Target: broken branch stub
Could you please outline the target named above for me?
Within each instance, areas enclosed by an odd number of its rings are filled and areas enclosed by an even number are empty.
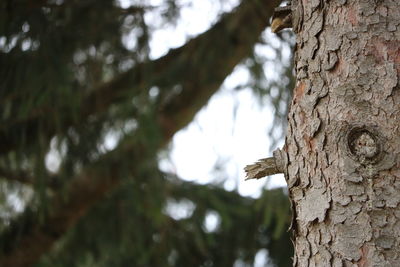
[[[245,180],[255,179],[259,179],[267,176],[276,174],[283,173],[283,168],[284,164],[282,161],[282,157],[280,157],[280,155],[281,151],[279,149],[274,151],[274,156],[273,157],[265,158],[259,160],[255,163],[253,164],[247,165],[244,169],[246,173],[246,178]]]

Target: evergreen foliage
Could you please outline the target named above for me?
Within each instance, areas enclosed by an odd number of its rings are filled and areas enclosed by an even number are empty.
[[[149,40],[157,26],[145,19],[149,12],[156,14],[165,25],[177,23],[181,1],[166,0],[159,6],[152,6],[146,1],[135,1],[128,9],[113,1],[7,0],[0,2],[0,248],[0,266],[233,266],[237,260],[251,265],[258,250],[267,249],[271,260],[279,266],[289,266],[292,250],[286,230],[290,220],[287,199],[282,189],[265,190],[260,198],[256,200],[226,191],[215,185],[197,185],[159,171],[157,163],[159,152],[165,149],[174,134],[187,125],[218,89],[227,75],[240,63],[250,68],[253,78],[249,83],[261,96],[266,95],[276,107],[277,124],[284,128],[283,119],[290,94],[286,88],[290,83],[290,66],[275,64],[285,79],[268,80],[261,72],[262,60],[253,49],[279,1],[244,0],[231,14],[221,15],[211,29],[157,59],[150,59]],[[175,218],[167,208],[171,205],[190,212],[185,218]],[[219,222],[215,229],[209,230],[204,222],[211,216]],[[118,142],[115,148],[105,147],[105,140],[111,136]],[[50,156],[60,162],[53,169],[45,164]],[[272,87],[279,92],[272,98],[268,97]],[[131,47],[124,41],[129,33]],[[291,39],[283,34],[282,40]]]

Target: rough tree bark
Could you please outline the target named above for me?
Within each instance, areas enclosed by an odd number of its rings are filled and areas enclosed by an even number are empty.
[[[289,115],[289,123],[285,147],[283,153],[287,160],[285,172],[288,184],[290,196],[294,206],[294,219],[293,223],[295,251],[294,266],[400,266],[400,157],[400,94],[399,85],[400,63],[400,0],[323,0],[294,0],[292,4],[293,29],[297,36],[297,44],[295,60],[297,82]]]

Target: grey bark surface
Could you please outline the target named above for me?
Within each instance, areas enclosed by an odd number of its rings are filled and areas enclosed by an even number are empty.
[[[400,161],[400,92],[399,88],[400,62],[400,1],[396,0],[324,0],[292,0],[293,29],[296,34],[297,44],[295,57],[296,83],[292,105],[288,116],[289,122],[286,144],[283,150],[286,154],[288,163],[285,172],[294,211],[293,225],[295,250],[294,266],[400,266]]]

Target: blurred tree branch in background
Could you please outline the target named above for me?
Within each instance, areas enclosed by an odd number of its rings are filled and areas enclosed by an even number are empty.
[[[202,202],[207,208],[207,199],[214,198],[231,209],[243,204],[243,217],[254,233],[247,236],[247,244],[251,243],[261,221],[252,221],[250,206],[254,201],[220,189],[180,182],[172,183],[158,172],[157,153],[166,147],[175,133],[189,124],[236,66],[250,55],[262,32],[268,25],[273,9],[280,1],[267,1],[249,0],[243,2],[231,13],[225,15],[206,32],[190,40],[180,48],[173,49],[160,59],[150,60],[148,56],[148,28],[144,24],[144,13],[149,7],[134,7],[123,9],[111,3],[98,3],[94,1],[35,1],[26,6],[8,1],[1,2],[0,47],[0,73],[2,77],[0,97],[2,120],[0,131],[0,177],[15,187],[30,186],[33,196],[22,213],[6,220],[1,235],[1,266],[29,266],[37,263],[46,254],[44,266],[53,264],[51,250],[58,255],[72,244],[79,243],[78,236],[74,235],[88,221],[102,222],[104,216],[119,217],[112,212],[117,208],[106,202],[120,198],[123,203],[131,203],[122,197],[128,195],[126,186],[133,190],[134,186],[150,188],[143,199],[135,197],[144,206],[132,210],[140,213],[152,197],[157,204],[154,213],[143,225],[130,218],[143,228],[149,222],[154,233],[156,227],[168,227],[164,234],[182,233],[189,236],[203,230],[180,229],[183,223],[165,219],[157,226],[157,216],[161,216],[161,208],[171,196],[189,198],[194,191],[208,196],[194,201],[199,211]],[[135,52],[123,47],[120,40],[124,24],[142,25]],[[215,266],[230,266],[244,252],[248,261],[260,244],[254,243],[252,253],[233,248],[225,248],[229,260],[220,265],[214,262]],[[45,164],[49,151],[56,151],[61,159],[60,167],[53,173],[48,171]],[[119,136],[117,148],[109,150],[103,148],[104,139],[111,129],[118,129]],[[151,250],[141,266],[161,266],[168,263],[156,263],[155,254]],[[203,247],[206,251],[196,263],[216,252]],[[92,207],[101,213],[103,205],[108,208],[109,215],[89,211]],[[62,266],[77,265],[67,256]],[[154,87],[158,93],[152,98],[149,93]],[[232,204],[230,198],[244,203]],[[196,244],[194,251],[206,245]],[[281,213],[287,215],[284,203]],[[172,252],[163,247],[165,255]],[[13,190],[2,193],[9,196]],[[284,218],[279,226],[287,224]],[[104,264],[110,264],[103,255]],[[108,228],[104,221],[102,228]]]

